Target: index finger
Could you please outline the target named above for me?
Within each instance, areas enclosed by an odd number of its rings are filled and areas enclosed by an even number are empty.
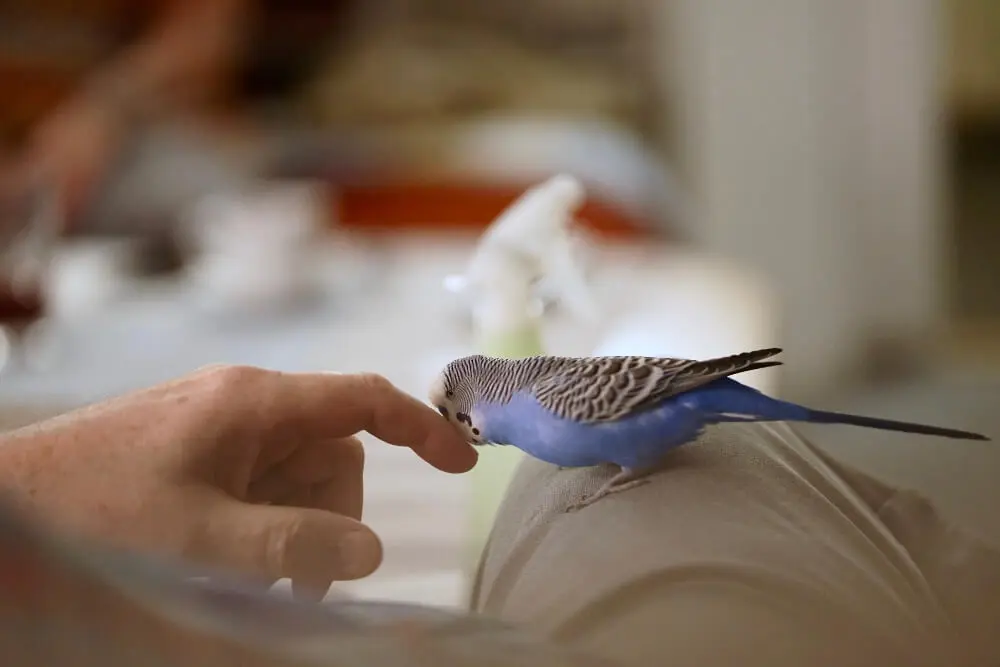
[[[342,437],[365,431],[390,444],[408,447],[428,463],[445,472],[466,472],[475,465],[478,455],[453,426],[428,406],[398,388],[388,380],[376,374],[298,373],[281,373],[277,395],[272,407],[278,420],[291,422],[325,437]]]

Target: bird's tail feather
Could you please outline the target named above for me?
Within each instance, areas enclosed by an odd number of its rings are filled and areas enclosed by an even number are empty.
[[[959,430],[907,422],[891,420],[837,412],[808,409],[806,418],[802,420],[815,423],[851,425],[892,431],[968,440],[991,440],[982,434]]]
[[[772,367],[779,366],[784,363],[780,361],[764,361],[762,362],[757,362],[739,370],[738,373],[743,373],[755,370]]]
[[[715,381],[711,386],[694,390],[687,395],[693,408],[703,415],[706,423],[783,421],[849,425],[893,431],[968,440],[990,440],[990,438],[976,433],[921,424],[869,417],[851,414],[811,409],[797,404],[767,396],[761,392],[741,384],[730,378]],[[774,362],[759,362],[759,365],[770,364]]]

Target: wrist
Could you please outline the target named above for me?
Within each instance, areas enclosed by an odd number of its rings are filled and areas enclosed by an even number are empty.
[[[33,448],[29,439],[20,436],[17,432],[0,436],[0,497],[4,503],[12,503],[21,508],[30,507],[32,494],[29,479],[29,472],[32,468]]]
[[[59,532],[105,538],[112,532],[104,515],[108,509],[99,504],[100,493],[95,481],[80,464],[79,451],[73,440],[60,437],[59,433],[34,426],[29,427],[0,437],[0,501],[28,518]]]

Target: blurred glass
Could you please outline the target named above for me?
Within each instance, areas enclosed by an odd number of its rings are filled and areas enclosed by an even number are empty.
[[[62,228],[55,189],[40,185],[0,202],[0,335],[3,339],[0,349],[0,370],[6,369],[15,358],[27,329],[44,315],[45,305],[43,282]]]

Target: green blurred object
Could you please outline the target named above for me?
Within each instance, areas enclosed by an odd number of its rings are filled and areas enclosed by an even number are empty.
[[[474,571],[481,553],[489,537],[493,521],[513,474],[523,455],[521,451],[513,447],[484,447],[479,450],[479,461],[472,473],[472,491],[471,534],[468,542],[470,571]],[[544,354],[541,332],[536,324],[519,330],[500,334],[484,334],[480,336],[477,347],[484,355],[512,358],[519,358]]]
[[[476,333],[476,351],[492,357],[521,358],[545,353],[541,335],[544,304],[538,293],[539,284],[544,278],[550,282],[549,287],[572,312],[584,318],[595,315],[582,272],[575,266],[570,227],[586,196],[583,186],[577,178],[567,174],[557,174],[528,189],[499,215],[481,237],[465,274],[454,282],[470,301]],[[513,447],[480,447],[480,459],[472,473],[472,524],[468,543],[471,566],[467,572],[474,573],[481,553],[489,538],[493,521],[514,472],[523,456]]]

